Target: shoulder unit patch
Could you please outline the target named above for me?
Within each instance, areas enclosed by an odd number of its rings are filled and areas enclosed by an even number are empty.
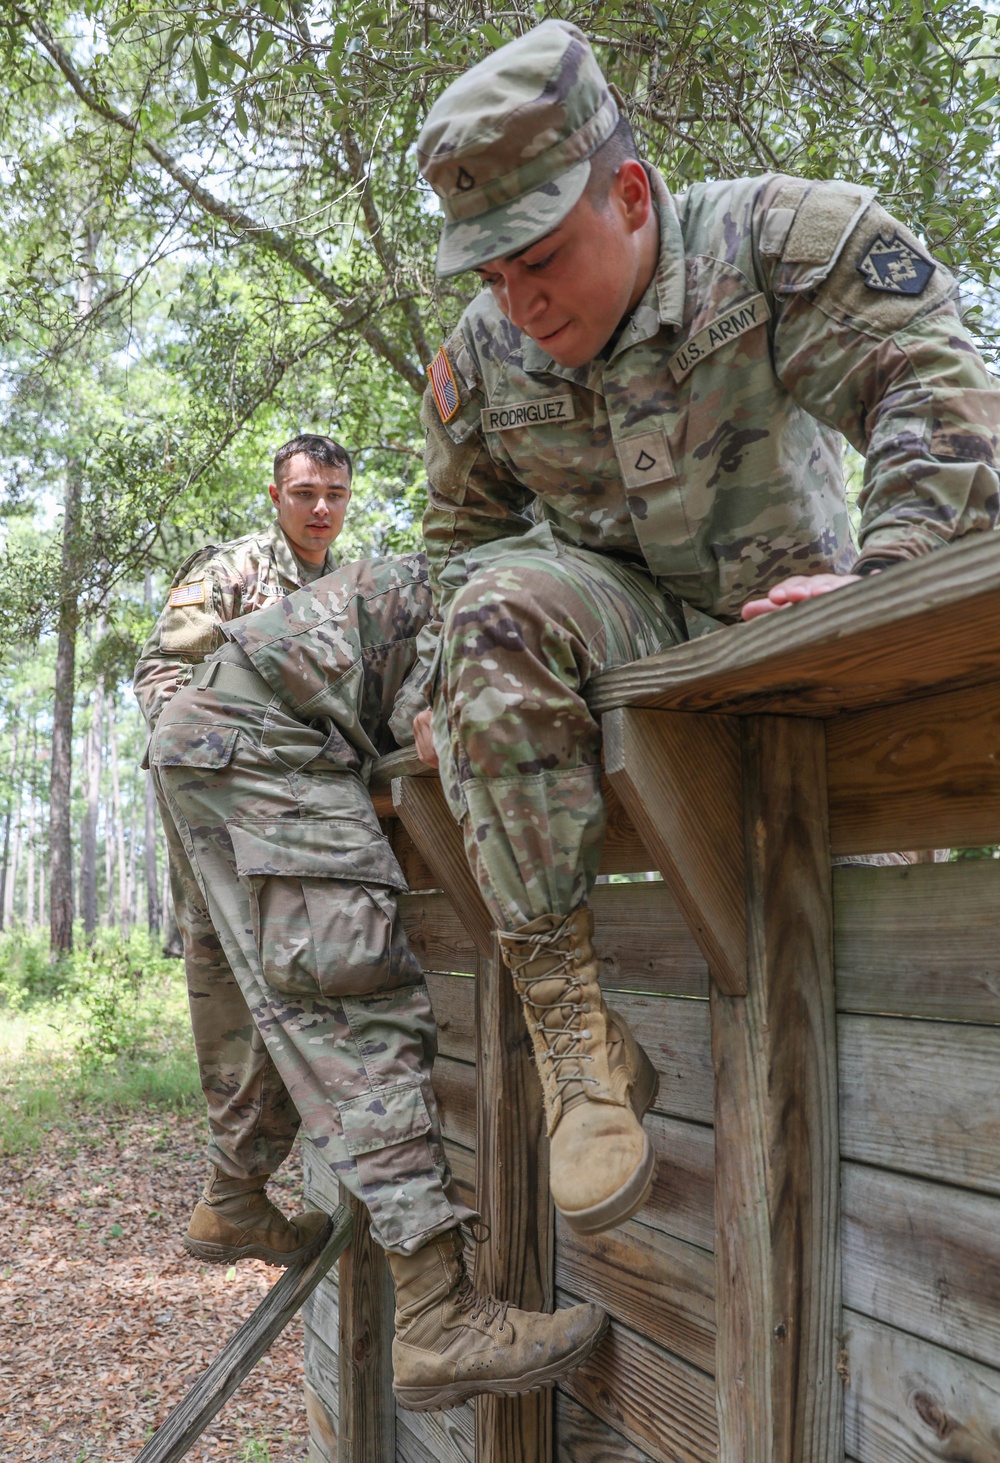
[[[205,581],[201,580],[174,587],[170,590],[169,603],[170,607],[180,607],[197,605],[205,603]]]
[[[460,404],[458,388],[452,367],[446,352],[443,346],[428,367],[427,372],[439,413],[445,425],[456,415]]]
[[[879,233],[872,240],[857,264],[857,269],[868,288],[880,292],[918,296],[925,289],[935,270],[935,263],[899,236],[895,230],[888,240]]]

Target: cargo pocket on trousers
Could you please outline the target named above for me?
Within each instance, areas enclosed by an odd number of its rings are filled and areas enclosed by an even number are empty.
[[[358,1177],[375,1231],[383,1244],[393,1247],[405,1246],[424,1233],[458,1222],[434,1166],[428,1135],[433,1127],[419,1083],[411,1082],[377,1089],[338,1104],[346,1150],[357,1166]]]
[[[327,879],[272,874],[247,876],[253,931],[264,979],[275,990],[286,995],[363,996],[377,993],[390,986],[394,903],[390,893],[382,888]]]

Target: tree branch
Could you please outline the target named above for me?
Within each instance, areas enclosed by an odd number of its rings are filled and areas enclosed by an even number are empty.
[[[357,329],[366,341],[416,393],[421,394],[426,384],[423,372],[410,361],[377,326],[364,322],[365,309],[348,300],[335,282],[279,232],[264,225],[240,209],[224,202],[208,190],[154,139],[143,134],[134,120],[95,93],[80,74],[69,55],[56,39],[45,22],[15,4],[12,8],[41,44],[87,108],[135,138],[138,143],[158,164],[206,213],[225,222],[235,231],[250,237],[257,244],[289,265],[320,294],[336,306],[343,329]]]

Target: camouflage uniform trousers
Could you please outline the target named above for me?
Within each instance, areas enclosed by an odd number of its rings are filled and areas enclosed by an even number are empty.
[[[263,1041],[225,955],[196,876],[160,788],[156,791],[167,848],[174,912],[183,939],[185,970],[192,1030],[209,1125],[208,1161],[232,1178],[274,1173],[290,1150],[300,1125],[297,1111]]]
[[[345,742],[295,716],[236,645],[223,648],[178,692],[160,718],[150,746],[154,779],[254,1021],[309,1135],[335,1175],[370,1208],[374,1235],[386,1249],[409,1252],[470,1215],[452,1188],[431,1079],[437,1032],[426,987],[397,916],[395,893],[406,886],[357,771],[344,765]],[[331,686],[343,685],[343,726],[353,725],[376,684],[389,709],[401,676],[390,660],[413,662],[412,640],[375,646],[370,681],[349,671],[365,662],[356,638],[405,621],[403,594],[390,590],[381,596],[380,614],[371,614],[374,595],[368,594],[364,613],[337,615],[335,638],[327,620],[320,633],[302,635],[297,650],[330,667]],[[304,605],[321,609],[320,588],[300,591]],[[252,637],[254,621],[276,612],[266,610],[239,623],[241,633]],[[324,709],[329,713],[336,697],[328,688]],[[276,611],[292,613],[298,595]],[[283,675],[295,656],[279,657]]]
[[[446,595],[453,572],[461,585],[449,603],[442,636],[440,693],[434,707],[434,732],[448,804],[462,827],[469,862],[499,928],[512,930],[546,913],[567,914],[587,899],[597,874],[606,821],[601,784],[601,729],[586,703],[587,683],[599,672],[657,652],[688,639],[683,613],[677,601],[659,591],[649,575],[618,560],[568,544],[546,523],[520,538],[493,542],[445,569],[440,586]]]

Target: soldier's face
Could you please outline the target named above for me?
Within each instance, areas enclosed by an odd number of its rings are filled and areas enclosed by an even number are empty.
[[[492,292],[502,312],[561,366],[581,366],[597,358],[624,318],[640,300],[654,272],[659,232],[645,173],[637,163],[627,179],[616,177],[605,207],[594,207],[587,192],[554,231],[522,251],[490,261],[475,271]]]
[[[283,463],[279,483],[270,485],[269,493],[277,511],[278,522],[295,551],[306,563],[322,564],[329,546],[341,531],[351,494],[348,471],[345,467],[315,462],[304,454],[297,454]]]

